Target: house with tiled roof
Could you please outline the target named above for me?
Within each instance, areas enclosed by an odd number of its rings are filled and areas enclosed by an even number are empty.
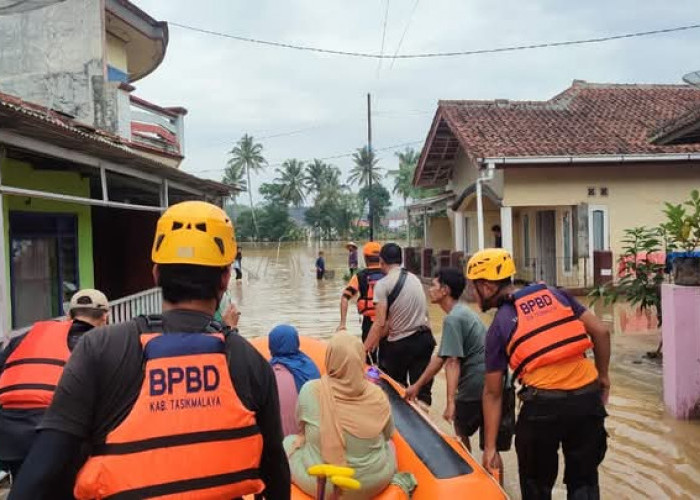
[[[34,11],[22,2],[0,8],[0,199],[0,338],[40,320],[63,316],[72,293],[81,288],[100,288],[113,300],[112,319],[119,322],[136,314],[157,312],[161,299],[151,276],[150,249],[157,219],[170,204],[192,199],[207,200],[221,205],[234,188],[189,174],[178,169],[184,154],[184,108],[157,105],[133,96],[134,83],[154,71],[163,60],[168,42],[167,23],[157,21],[128,0],[64,0],[53,2],[33,2]]]
[[[572,86],[548,101],[440,101],[415,173],[414,184],[419,187],[442,187],[444,192],[428,201],[412,205],[412,213],[436,214],[429,219],[425,246],[469,253],[498,243],[492,228],[500,225],[502,246],[513,252],[522,279],[539,279],[565,286],[578,286],[591,283],[593,251],[610,250],[619,257],[625,228],[661,223],[663,202],[680,202],[688,197],[691,188],[700,186],[700,89],[686,85],[644,85],[602,84],[574,81]]]

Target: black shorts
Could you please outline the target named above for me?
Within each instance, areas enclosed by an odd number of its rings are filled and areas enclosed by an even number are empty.
[[[460,401],[456,401],[455,405],[454,428],[459,437],[471,437],[483,424],[483,417],[482,402],[479,400],[466,402]]]

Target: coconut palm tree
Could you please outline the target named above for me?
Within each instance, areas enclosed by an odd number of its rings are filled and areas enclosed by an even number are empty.
[[[412,148],[407,147],[404,151],[395,153],[399,161],[399,169],[387,172],[394,177],[394,184],[392,192],[402,197],[403,201],[404,211],[408,216],[407,205],[407,200],[413,196],[415,192],[413,184],[413,180],[415,169],[419,160],[420,154]],[[410,233],[410,220],[406,227]]]
[[[358,184],[362,186],[368,186],[371,172],[373,183],[379,183],[381,179],[380,172],[381,168],[376,167],[378,160],[373,152],[366,146],[357,150],[352,157],[354,164],[350,172],[348,179],[348,184]]]
[[[238,169],[245,171],[247,178],[247,188],[251,210],[256,239],[258,235],[258,229],[252,197],[251,171],[255,173],[262,171],[267,162],[262,155],[263,145],[255,142],[253,137],[246,133],[229,152],[230,158],[227,163],[227,168]]]
[[[278,168],[275,170],[279,177],[275,178],[275,182],[282,184],[281,197],[285,202],[294,206],[299,207],[303,205],[305,201],[305,175],[304,164],[301,160],[289,159],[282,164],[282,168]]]
[[[320,181],[319,197],[328,199],[333,198],[340,194],[342,192],[348,189],[348,186],[340,183],[340,179],[341,173],[340,169],[332,165],[326,165],[326,167],[322,173]]]
[[[406,207],[407,200],[413,196],[415,189],[413,185],[413,177],[420,154],[411,148],[406,148],[404,151],[395,153],[399,161],[399,169],[387,172],[394,177],[394,184],[392,192],[401,196]]]
[[[222,180],[222,183],[245,190],[246,186],[246,181],[244,180],[245,172],[245,168],[229,165],[228,165],[224,172],[224,176]],[[237,196],[239,195],[239,191],[235,189],[230,196],[230,200],[231,204],[235,205]]]
[[[308,194],[314,193],[318,195],[322,189],[323,177],[326,171],[329,167],[329,165],[318,159],[314,159],[313,162],[306,164],[306,171],[304,181]]]

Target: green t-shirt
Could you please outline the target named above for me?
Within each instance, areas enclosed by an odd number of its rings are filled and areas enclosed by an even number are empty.
[[[466,305],[459,303],[444,317],[442,336],[438,355],[443,358],[452,357],[460,358],[461,362],[457,395],[456,400],[465,402],[481,400],[485,373],[485,360],[484,347],[486,328],[477,315]]]

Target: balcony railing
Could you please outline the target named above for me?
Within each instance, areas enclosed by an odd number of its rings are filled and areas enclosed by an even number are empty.
[[[130,114],[131,120],[130,125],[131,139],[133,143],[173,155],[183,155],[184,137],[183,118],[186,111],[179,108],[164,108],[134,96],[130,96]]]

